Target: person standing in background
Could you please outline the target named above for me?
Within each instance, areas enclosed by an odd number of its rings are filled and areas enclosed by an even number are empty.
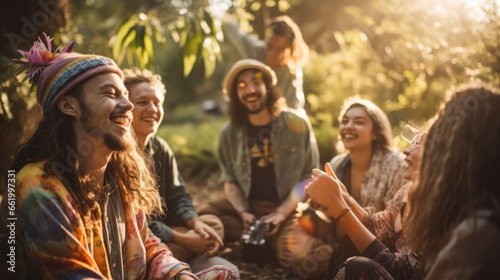
[[[303,39],[301,31],[294,21],[289,16],[280,16],[273,19],[271,23],[266,27],[264,41],[258,39],[252,35],[242,33],[239,29],[237,25],[225,22],[222,26],[225,36],[226,46],[232,50],[227,53],[235,55],[227,58],[228,65],[233,65],[237,60],[247,58],[257,59],[272,68],[276,75],[277,81],[276,86],[285,100],[287,106],[297,110],[305,115],[304,107],[305,103],[305,98],[303,88],[303,73],[302,69],[309,57],[309,48]]]

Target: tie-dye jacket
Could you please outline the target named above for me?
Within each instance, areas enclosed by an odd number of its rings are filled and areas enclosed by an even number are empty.
[[[75,208],[72,198],[62,183],[55,177],[43,177],[43,162],[28,164],[17,174],[15,190],[16,198],[16,238],[17,254],[15,279],[82,279],[86,277],[93,279],[111,279],[110,266],[103,240],[103,232],[101,219],[97,219],[97,225],[92,232],[86,230],[80,214]],[[122,247],[123,257],[123,267],[125,279],[176,279],[181,274],[191,275],[193,279],[197,279],[195,275],[191,273],[189,266],[175,259],[168,250],[158,248],[159,240],[148,229],[145,214],[140,210],[135,212],[122,194],[123,205],[126,222],[125,228],[126,236]],[[6,196],[1,205],[6,206]],[[99,208],[96,213],[101,213]],[[2,218],[2,223],[7,219]]]

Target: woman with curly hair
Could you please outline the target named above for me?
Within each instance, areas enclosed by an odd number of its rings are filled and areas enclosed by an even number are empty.
[[[500,242],[500,180],[496,173],[500,170],[500,119],[497,112],[500,107],[500,89],[481,84],[459,89],[439,113],[438,118],[431,127],[425,141],[419,176],[412,176],[413,183],[408,192],[409,203],[405,212],[410,214],[404,224],[408,252],[416,256],[415,262],[410,262],[398,272],[393,270],[393,259],[402,258],[403,254],[397,253],[393,255],[383,252],[388,250],[376,239],[378,234],[373,234],[361,226],[362,219],[354,206],[352,210],[341,198],[346,190],[332,172],[330,177],[317,170],[313,171],[313,180],[306,188],[308,194],[318,203],[324,206],[329,214],[344,228],[356,249],[365,257],[357,257],[335,262],[335,253],[330,268],[335,272],[326,279],[371,279],[372,275],[379,279],[418,279],[423,277],[427,279],[489,279],[497,273]],[[410,274],[399,274],[413,268],[415,263],[417,270]]]
[[[458,89],[451,99],[439,114],[439,118],[430,129],[424,149],[419,183],[410,199],[411,210],[407,229],[408,239],[414,249],[425,257],[426,279],[490,279],[494,275],[498,275],[498,261],[500,254],[500,118],[498,113],[500,109],[500,89],[480,84]]]

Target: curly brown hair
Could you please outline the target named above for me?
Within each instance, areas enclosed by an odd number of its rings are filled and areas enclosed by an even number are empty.
[[[150,84],[156,87],[165,95],[166,89],[164,84],[160,75],[152,73],[152,72],[146,69],[133,68],[123,69],[124,77],[124,85],[129,91],[137,84],[145,82]]]

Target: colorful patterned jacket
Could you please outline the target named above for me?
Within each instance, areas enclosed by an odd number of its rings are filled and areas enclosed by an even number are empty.
[[[17,266],[15,279],[82,279],[86,277],[94,279],[111,279],[110,266],[103,240],[103,231],[101,219],[97,219],[97,225],[93,231],[86,230],[80,213],[75,209],[73,200],[65,186],[54,176],[43,178],[43,162],[26,165],[17,175],[15,188],[16,202],[16,210],[15,230]],[[181,274],[191,275],[194,280],[198,278],[191,272],[189,266],[175,259],[168,250],[158,248],[159,240],[148,229],[145,214],[139,209],[133,209],[122,194],[123,209],[125,217],[125,239],[122,246],[123,272],[125,279],[175,279]],[[2,216],[6,216],[9,211],[4,211],[7,199],[4,195],[1,206]],[[1,232],[5,232],[5,225],[6,217],[2,217]],[[99,214],[101,209],[96,209]]]

